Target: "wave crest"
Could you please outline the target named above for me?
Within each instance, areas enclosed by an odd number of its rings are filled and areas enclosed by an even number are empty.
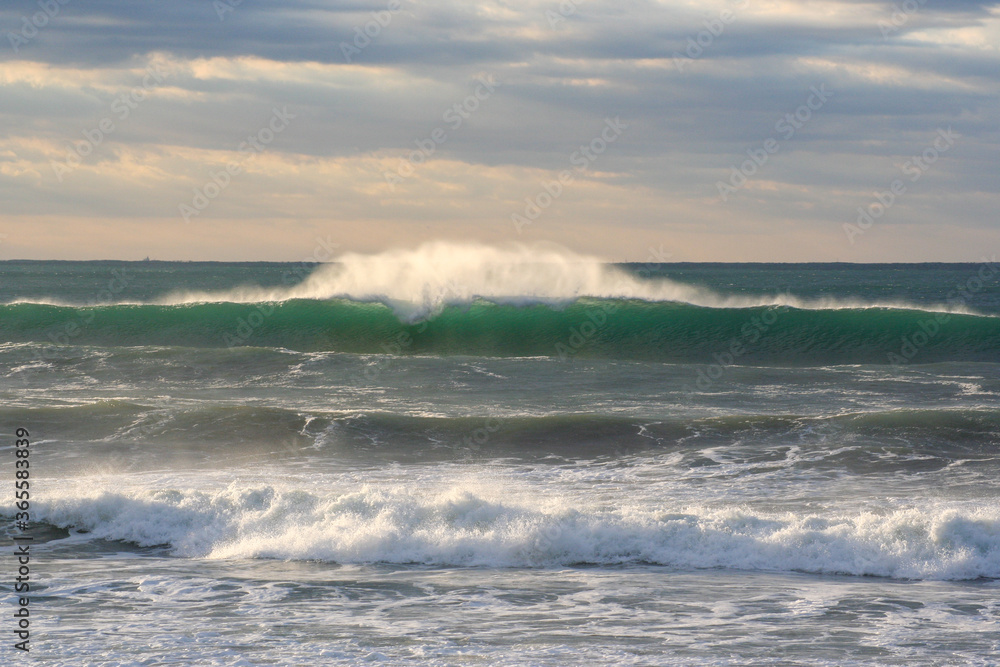
[[[868,302],[839,299],[802,299],[789,294],[754,296],[728,296],[694,285],[680,283],[664,277],[644,279],[594,256],[577,254],[560,247],[515,245],[501,248],[478,244],[437,241],[411,249],[389,250],[375,254],[345,253],[331,263],[319,266],[299,285],[280,288],[243,287],[217,292],[176,292],[156,301],[160,306],[210,302],[258,303],[306,299],[318,300],[341,299],[363,302],[379,302],[391,307],[400,319],[411,322],[439,314],[446,306],[467,306],[478,300],[507,305],[554,304],[571,302],[581,298],[626,299],[654,302],[674,302],[714,308],[744,308],[768,306],[786,306],[800,309],[889,308],[975,314],[963,306],[946,304],[918,306],[902,302]]]

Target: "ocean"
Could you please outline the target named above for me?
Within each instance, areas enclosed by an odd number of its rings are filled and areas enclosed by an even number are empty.
[[[994,257],[967,264],[610,264],[556,250],[432,244],[416,250],[344,255],[332,264],[0,261],[0,447],[5,455],[2,512],[8,537],[0,562],[4,663],[18,656],[18,609],[30,609],[30,661],[45,665],[996,665],[1000,651],[1000,269]],[[21,459],[30,460],[29,518],[18,525],[13,484]],[[17,545],[30,539],[30,591],[16,593]]]

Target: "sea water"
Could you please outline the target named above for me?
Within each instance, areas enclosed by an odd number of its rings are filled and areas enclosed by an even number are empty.
[[[844,665],[995,664],[1000,648],[1000,268],[994,263],[897,265],[705,264],[610,265],[564,252],[435,244],[414,251],[342,256],[337,263],[1,262],[0,275],[0,433],[8,491],[2,505],[9,536],[31,534],[31,660],[48,665],[201,664],[205,665],[426,664],[430,665],[703,664]],[[31,522],[26,531],[14,525],[15,432],[31,432]],[[10,540],[1,560],[3,654],[14,655],[17,557]]]

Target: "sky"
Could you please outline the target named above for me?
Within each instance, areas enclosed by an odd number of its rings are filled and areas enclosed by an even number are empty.
[[[891,2],[723,0],[719,2],[566,0],[512,2],[384,0],[4,0],[0,16],[0,259],[324,260],[342,252],[378,252],[442,239],[495,246],[551,244],[614,261],[979,261],[1000,251],[1000,2],[909,0]]]

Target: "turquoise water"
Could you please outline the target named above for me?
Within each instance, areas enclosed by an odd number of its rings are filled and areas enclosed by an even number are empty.
[[[598,664],[989,664],[1000,647],[1000,510],[996,481],[1000,472],[1000,292],[995,265],[600,265],[570,262],[553,271],[531,256],[508,272],[487,264],[478,275],[447,266],[400,275],[384,265],[61,262],[0,262],[0,432],[9,451],[17,427],[31,430],[35,591],[32,659],[45,664]]]

